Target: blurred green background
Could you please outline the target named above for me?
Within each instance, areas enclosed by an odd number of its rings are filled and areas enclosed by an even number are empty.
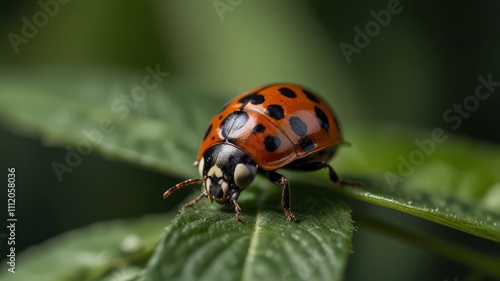
[[[190,90],[210,93],[229,98],[257,85],[273,82],[293,82],[308,86],[327,98],[339,116],[347,139],[351,128],[391,125],[423,129],[422,137],[429,137],[431,130],[438,127],[447,131],[498,144],[500,140],[499,106],[500,102],[500,87],[455,129],[443,117],[443,113],[475,92],[479,75],[500,82],[500,22],[498,15],[500,4],[495,1],[399,1],[398,13],[391,14],[390,22],[376,32],[367,45],[351,55],[349,63],[340,46],[343,42],[355,46],[356,26],[363,30],[374,18],[372,11],[379,14],[397,1],[251,1],[245,0],[221,1],[69,1],[65,4],[54,1],[2,1],[0,12],[1,29],[0,67],[7,72],[10,67],[20,68],[69,66],[75,68],[111,71],[125,69],[144,71],[145,67],[160,65],[162,70],[171,73],[165,82]],[[63,148],[50,146],[40,140],[22,136],[0,127],[2,168],[16,167],[18,180],[17,199],[18,228],[16,232],[19,250],[44,241],[57,234],[95,222],[114,218],[135,217],[144,214],[172,210],[176,205],[162,200],[161,193],[180,179],[104,158],[94,153],[84,158],[83,163],[59,183],[50,164],[65,158],[67,151]],[[354,249],[347,275],[347,280],[363,280],[384,277],[388,279],[443,280],[463,276],[465,270],[450,262],[415,247],[369,229],[360,228],[354,235]],[[58,3],[48,8],[56,12],[20,45],[12,44],[12,33],[22,36],[26,18],[32,22],[43,8],[40,3]],[[400,214],[351,201],[355,208],[372,210],[384,218],[388,211],[394,219],[458,236],[455,232]],[[179,201],[192,193],[185,189],[174,199]],[[369,254],[382,249],[388,256],[380,257]],[[398,269],[389,273],[384,268],[384,264]]]

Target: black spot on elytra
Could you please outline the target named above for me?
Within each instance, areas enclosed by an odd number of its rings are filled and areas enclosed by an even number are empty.
[[[249,94],[241,98],[240,97],[239,103],[242,103],[242,107],[248,103],[249,102],[250,102],[255,105],[262,104],[265,100],[264,96],[261,95],[257,93],[251,93],[253,94]]]
[[[284,110],[282,106],[273,104],[271,106],[270,104],[266,110],[266,114],[272,118],[278,120],[284,118]]]
[[[280,147],[281,143],[281,141],[279,137],[275,136],[267,136],[264,140],[264,144],[267,151],[272,152],[273,152]]]
[[[260,133],[264,132],[266,128],[261,124],[257,124],[252,130],[252,132],[253,134]]]
[[[299,136],[303,136],[307,134],[307,129],[308,131],[307,124],[298,117],[294,116],[291,116],[289,119],[289,123],[291,127],[295,134]]]
[[[212,128],[212,124],[210,124],[206,131],[204,135],[203,140],[205,140],[209,134]]]
[[[315,146],[311,138],[307,136],[299,140],[299,144],[303,150],[304,151],[306,152],[313,149]]]
[[[316,103],[320,103],[319,99],[312,93],[308,91],[303,89],[303,91],[307,98],[312,101]]]
[[[225,140],[228,136],[231,131],[232,132],[236,131],[242,128],[247,122],[249,118],[248,114],[245,112],[240,111],[236,111],[228,115],[222,122],[220,126],[221,130],[221,134]]]
[[[282,95],[287,97],[290,98],[295,98],[297,96],[295,92],[289,88],[284,87],[277,90],[282,94]]]
[[[316,116],[320,126],[321,127],[326,131],[328,131],[329,127],[329,122],[327,117],[325,113],[319,108],[315,106],[314,108]]]

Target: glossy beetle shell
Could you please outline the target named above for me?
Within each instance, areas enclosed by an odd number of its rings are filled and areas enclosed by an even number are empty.
[[[210,122],[197,156],[197,160],[201,159],[205,151],[213,145],[224,142],[230,142],[244,151],[262,169],[271,171],[284,167],[293,161],[307,156],[326,148],[341,144],[343,141],[339,131],[338,123],[333,112],[322,98],[301,86],[293,84],[273,84],[255,88],[236,97],[227,103]]]

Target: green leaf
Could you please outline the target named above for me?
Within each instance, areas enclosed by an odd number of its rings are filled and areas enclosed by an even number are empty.
[[[363,227],[367,226],[379,232],[399,238],[399,240],[408,242],[418,247],[438,254],[451,260],[465,265],[482,275],[488,275],[496,278],[500,278],[500,270],[497,268],[500,263],[500,257],[497,255],[486,254],[475,249],[469,246],[459,245],[450,240],[441,238],[431,235],[424,234],[417,231],[410,231],[402,227],[383,221],[375,219],[362,215],[355,215],[355,222]]]
[[[469,203],[455,198],[437,194],[432,194],[417,189],[410,186],[399,186],[393,189],[388,186],[386,182],[380,179],[373,178],[365,180],[365,187],[361,188],[338,187],[340,192],[350,197],[366,202],[400,211],[438,223],[481,237],[500,242],[500,215],[494,213],[475,204]]]
[[[374,134],[370,129],[356,128],[351,131],[352,135],[349,139],[355,147],[354,156],[346,160],[342,167],[350,171],[361,170],[384,176],[388,185],[394,187],[402,183],[433,194],[438,194],[455,197],[478,204],[500,215],[500,174],[496,171],[500,164],[500,146],[470,139],[447,133],[443,128],[412,130],[397,127],[381,126],[377,128],[378,134]],[[434,141],[432,134],[444,130],[439,142]],[[340,158],[346,156],[341,153]]]
[[[83,156],[87,155],[86,146],[94,152],[166,173],[193,176],[196,170],[192,166],[199,143],[209,121],[208,117],[216,111],[225,101],[203,95],[179,91],[169,77],[163,77],[157,84],[153,78],[147,82],[155,86],[141,94],[145,78],[150,77],[151,70],[167,71],[159,66],[146,66],[143,71],[131,72],[121,72],[117,75],[111,75],[115,70],[76,69],[66,68],[21,70],[16,68],[0,71],[0,116],[3,125],[23,134],[40,137],[49,145],[69,145]],[[72,167],[60,159],[59,163]],[[62,174],[63,180],[67,174]]]
[[[102,222],[59,235],[42,244],[30,248],[19,255],[16,260],[16,271],[14,280],[64,281],[69,280],[110,280],[114,281],[123,280],[128,276],[137,275],[150,256],[164,229],[173,219],[173,214],[151,215],[134,220],[121,220]],[[3,275],[9,274],[6,270],[2,270]]]
[[[300,221],[293,223],[287,221],[279,205],[280,195],[279,188],[269,185],[267,189],[271,195],[261,199],[256,197],[266,194],[265,190],[246,191],[240,200],[243,222],[237,222],[233,211],[224,212],[220,206],[213,207],[191,208],[177,216],[172,225],[168,227],[148,266],[145,280],[332,280],[343,280],[343,274],[351,249],[351,238],[353,230],[349,207],[334,197],[332,191],[328,192],[310,186],[295,184],[293,212]]]
[[[366,171],[365,187],[360,189],[344,188],[339,189],[344,195],[363,201],[397,210],[464,231],[478,236],[500,242],[500,187],[500,175],[497,169],[500,165],[500,147],[445,133],[442,142],[431,141],[433,130],[411,130],[394,127],[379,127],[376,134],[366,128],[362,130],[355,130],[349,140],[353,145],[349,150],[355,150],[349,159],[343,150],[336,162],[346,171]],[[414,161],[409,156],[418,154],[425,155],[421,161]],[[425,143],[428,150],[426,154],[417,143]],[[323,179],[316,184],[326,183]]]

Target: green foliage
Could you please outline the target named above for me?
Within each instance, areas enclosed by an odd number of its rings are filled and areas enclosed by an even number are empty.
[[[485,238],[500,242],[500,216],[476,204],[468,203],[452,197],[448,197],[440,194],[433,194],[421,191],[417,189],[406,186],[399,186],[394,189],[389,188],[386,182],[382,181],[370,180],[364,189],[356,189],[344,187],[339,188],[342,193],[353,198],[374,204],[404,212],[419,217],[454,228]]]
[[[94,224],[84,228],[68,232],[52,239],[38,246],[34,246],[23,253],[17,260],[18,268],[17,272],[11,276],[14,280],[62,281],[71,280],[110,280],[114,281],[125,280],[125,276],[136,276],[151,254],[165,226],[171,222],[175,214],[166,214],[164,215],[151,215],[135,220],[120,220]]]
[[[30,281],[35,273],[40,280],[67,280],[76,276],[82,280],[108,279],[115,270],[148,280],[159,280],[160,276],[169,280],[248,280],[289,278],[293,280],[341,280],[351,248],[353,229],[349,207],[339,199],[334,190],[353,198],[407,213],[494,241],[500,241],[500,218],[494,205],[484,200],[499,181],[495,172],[500,156],[499,148],[476,144],[473,140],[455,141],[451,135],[415,172],[419,178],[440,178],[431,165],[477,174],[473,178],[485,179],[470,183],[469,187],[477,192],[457,193],[452,181],[435,190],[419,186],[425,181],[416,182],[413,175],[403,184],[390,186],[381,175],[387,172],[397,173],[398,157],[415,149],[412,138],[421,134],[393,133],[359,127],[354,129],[348,140],[355,145],[348,150],[341,150],[341,157],[333,162],[335,166],[355,173],[366,183],[363,188],[335,188],[327,181],[325,172],[312,173],[306,178],[292,173],[293,209],[299,220],[296,224],[287,222],[279,206],[280,190],[263,180],[257,180],[252,189],[243,193],[241,199],[243,223],[236,222],[232,210],[226,212],[218,206],[208,207],[206,202],[195,208],[177,215],[173,223],[169,223],[174,214],[153,218],[146,218],[132,224],[108,223],[67,234],[23,254],[24,273]],[[40,137],[48,144],[68,144],[77,148],[84,143],[91,144],[92,150],[104,155],[170,174],[189,177],[196,172],[192,165],[199,141],[211,116],[224,101],[219,98],[194,92],[175,86],[173,81],[165,80],[147,93],[143,100],[125,103],[121,97],[129,96],[133,88],[141,84],[146,73],[123,73],[113,77],[106,71],[60,69],[51,71],[9,69],[0,75],[0,116],[4,126],[27,135]],[[128,236],[145,242],[133,253],[124,253],[124,243]],[[488,266],[479,269],[495,276],[500,275],[494,265],[497,259],[479,256]],[[168,226],[154,254],[145,267],[153,246],[163,226]],[[475,267],[467,258],[464,250],[457,253],[458,260]],[[459,159],[456,153],[466,151],[465,159]]]
[[[236,222],[234,212],[225,212],[219,208],[208,208],[205,203],[200,209],[190,209],[179,215],[167,229],[155,254],[150,261],[146,273],[146,280],[342,280],[344,271],[351,248],[351,238],[353,230],[349,207],[336,198],[327,199],[326,192],[297,185],[296,199],[304,198],[296,203],[293,211],[300,218],[297,223],[288,223],[279,205],[279,192],[271,192],[275,196],[262,196],[266,191],[250,192],[252,196],[242,196],[243,223]]]

